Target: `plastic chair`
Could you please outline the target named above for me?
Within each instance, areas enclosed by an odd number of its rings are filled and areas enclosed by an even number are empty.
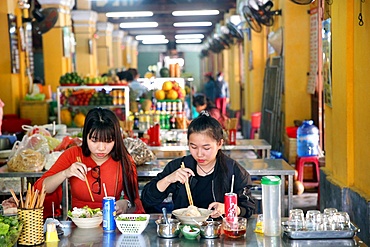
[[[254,139],[254,134],[259,131],[260,126],[261,122],[261,112],[254,112],[256,113],[252,113],[251,118],[251,124],[250,139]]]
[[[317,187],[319,186],[320,177],[319,164],[319,160],[318,156],[311,156],[299,157],[297,156],[295,167],[296,171],[297,169],[298,175],[297,180],[301,182],[305,185],[309,185]],[[311,164],[313,167],[313,178],[314,178],[313,182],[307,182],[303,181],[304,179],[304,170],[305,164]]]

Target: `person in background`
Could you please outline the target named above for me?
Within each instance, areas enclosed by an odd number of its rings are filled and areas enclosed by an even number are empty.
[[[227,114],[226,109],[227,105],[229,102],[229,88],[228,83],[224,80],[224,76],[222,72],[220,72],[217,74],[217,78],[215,82],[215,101],[216,107],[220,109],[222,114],[226,115]]]
[[[102,208],[102,201],[106,191],[108,196],[114,196],[116,199],[116,213],[144,213],[138,190],[137,170],[133,159],[125,148],[122,137],[119,121],[115,114],[110,110],[98,107],[90,110],[86,117],[83,129],[82,141],[82,145],[72,147],[64,151],[54,164],[34,185],[36,189],[41,190],[44,184],[47,194],[52,193],[67,179],[69,180],[72,200],[72,207],[82,208],[86,205],[91,208]],[[86,184],[86,180],[90,187],[92,192],[93,201],[91,197]]]
[[[145,97],[145,95],[147,92],[148,91],[147,88],[138,81],[139,76],[140,76],[137,70],[138,69],[133,68],[129,68],[127,71],[133,76],[133,78],[130,83],[128,80],[129,84],[129,86],[131,90],[135,91],[138,95],[136,96],[139,98]]]
[[[211,214],[211,218],[218,218],[224,214],[224,194],[231,191],[232,176],[235,175],[233,191],[238,195],[238,202],[237,215],[243,217],[249,217],[254,213],[255,207],[255,203],[251,195],[251,191],[252,183],[250,175],[240,164],[225,154],[221,149],[224,142],[223,137],[223,131],[222,127],[218,121],[206,113],[202,113],[197,118],[193,119],[188,128],[187,136],[190,154],[186,156],[170,161],[165,167],[162,172],[145,185],[141,196],[144,207],[147,212],[160,205],[165,198],[172,192],[173,209],[187,208],[189,203],[184,183],[188,181],[190,186],[194,205],[199,208],[207,208],[213,210]],[[182,162],[186,168],[181,168]]]
[[[205,82],[204,89],[204,93],[209,100],[213,102],[215,102],[215,81],[213,77],[211,72],[209,72],[204,75],[206,83]]]
[[[193,99],[193,105],[198,113],[200,113],[202,111],[206,111],[214,118],[219,121],[223,128],[225,127],[226,121],[228,118],[227,116],[221,113],[220,109],[216,107],[214,103],[209,100],[204,94],[197,94]]]

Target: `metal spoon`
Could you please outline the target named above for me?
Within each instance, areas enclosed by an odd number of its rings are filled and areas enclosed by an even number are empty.
[[[169,224],[169,221],[167,215],[167,211],[166,207],[163,207],[162,210],[164,219],[165,219],[166,224]]]

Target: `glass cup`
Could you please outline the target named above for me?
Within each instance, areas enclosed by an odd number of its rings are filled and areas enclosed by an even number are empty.
[[[325,208],[323,212],[323,214],[326,214],[333,215],[333,214],[338,212],[339,211],[335,208]]]
[[[246,234],[247,226],[247,219],[242,217],[225,217],[223,220],[223,230],[226,236],[230,238],[238,238],[242,237]]]
[[[335,230],[348,230],[350,226],[350,218],[347,212],[338,212],[333,215],[333,219],[335,226]]]
[[[289,221],[288,219],[289,227],[294,231],[303,230],[305,226],[305,224],[304,213],[302,209],[291,209],[289,213]]]
[[[312,231],[319,230],[322,222],[322,215],[320,211],[318,210],[308,210],[306,214],[306,229]]]
[[[322,219],[322,229],[325,230],[335,230],[336,226],[334,220],[334,219],[333,215],[339,211],[335,208],[325,208],[323,212]]]

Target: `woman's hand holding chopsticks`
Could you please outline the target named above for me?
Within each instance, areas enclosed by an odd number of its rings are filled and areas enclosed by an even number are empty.
[[[195,176],[194,172],[189,168],[179,168],[177,170],[165,177],[157,183],[157,186],[158,190],[163,192],[170,184],[178,182],[185,184],[188,180],[190,176]]]

